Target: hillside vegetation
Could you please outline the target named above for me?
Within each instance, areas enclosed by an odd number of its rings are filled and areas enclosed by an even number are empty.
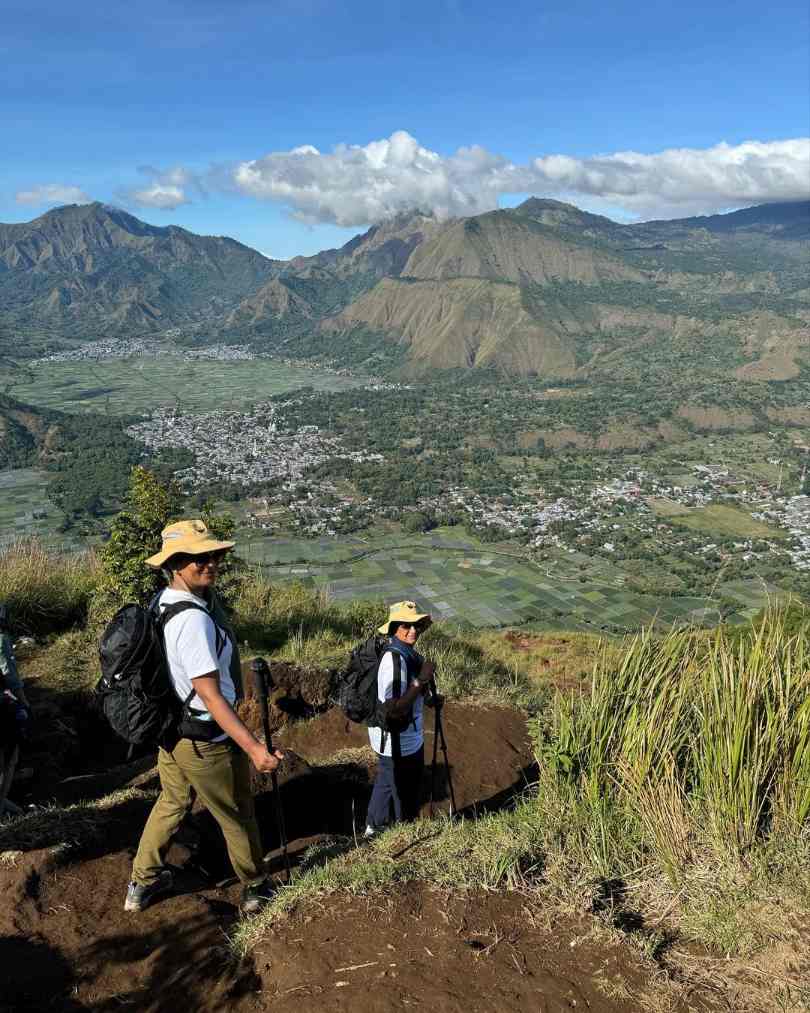
[[[795,605],[762,614],[749,628],[701,633],[684,630],[658,636],[649,631],[619,643],[580,637],[590,677],[567,677],[555,686],[530,663],[543,653],[540,636],[523,651],[517,637],[466,632],[439,623],[424,637],[424,652],[437,660],[442,689],[451,698],[511,704],[533,718],[538,777],[508,809],[459,822],[440,821],[393,829],[365,849],[326,848],[312,853],[262,916],[239,927],[233,941],[237,952],[248,953],[292,910],[307,911],[328,893],[374,896],[398,883],[420,882],[449,891],[518,891],[559,911],[590,912],[601,932],[620,932],[636,943],[645,960],[666,973],[674,990],[658,1009],[677,1009],[676,998],[709,981],[738,1010],[803,1010],[808,1000],[800,940],[810,925],[810,894],[806,872],[810,851],[810,629],[803,607]],[[87,694],[97,676],[95,646],[102,623],[117,602],[151,593],[151,576],[137,563],[172,509],[172,501],[146,476],[135,484],[101,559],[49,556],[33,545],[21,545],[0,555],[0,598],[10,602],[19,630],[47,641],[28,662],[28,674],[69,694]],[[336,604],[301,585],[274,586],[239,565],[225,575],[224,585],[240,640],[273,658],[315,669],[340,664],[351,645],[377,625],[385,603]],[[105,800],[73,816],[99,830]],[[35,835],[37,827],[26,817],[17,833]],[[227,518],[210,519],[227,531]],[[3,839],[15,841],[13,825]]]

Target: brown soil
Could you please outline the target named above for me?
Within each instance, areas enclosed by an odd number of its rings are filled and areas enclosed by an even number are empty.
[[[592,667],[595,655],[605,648],[598,637],[587,635],[562,636],[546,634],[538,635],[519,630],[509,630],[503,636],[511,650],[522,655],[532,677],[545,684],[566,692],[583,690],[588,685],[584,682]]]
[[[553,923],[521,896],[514,894],[478,894],[464,898],[420,887],[402,889],[386,897],[334,899],[313,919],[304,914],[281,923],[254,955],[265,1008],[273,1011],[294,1003],[297,1012],[384,1013],[391,1010],[418,1008],[444,1013],[493,1013],[502,1011],[560,1013],[575,1010],[631,1013],[639,1008],[632,1000],[609,1000],[610,986],[620,983],[626,996],[642,990],[645,974],[623,945],[582,944],[585,925],[572,918]]]
[[[583,1009],[607,1013],[628,1013],[639,1008],[632,999],[610,1000],[610,994],[634,995],[643,990],[646,974],[627,946],[586,939],[586,920],[551,920],[519,894],[491,894],[455,898],[417,885],[383,897],[327,899],[316,914],[306,912],[283,919],[249,959],[238,965],[229,959],[226,936],[236,926],[237,887],[212,891],[186,876],[176,893],[139,915],[126,915],[120,905],[129,867],[129,854],[122,851],[62,866],[40,851],[26,856],[12,868],[0,868],[0,888],[6,901],[0,916],[3,958],[0,962],[0,1012],[38,1013],[42,1010],[105,1013],[129,1008],[148,1013],[281,1010],[293,1006],[300,1013],[349,1010],[366,1013],[419,1006],[443,1013]]]
[[[298,1010],[350,1010],[362,1013],[419,1006],[443,1012],[591,1009],[603,1013],[626,1013],[639,1007],[626,997],[646,978],[630,947],[583,938],[591,920],[550,922],[517,893],[451,897],[418,885],[365,899],[334,897],[282,920],[254,955],[237,967],[226,944],[238,918],[239,886],[230,877],[220,834],[205,812],[194,813],[168,854],[176,873],[176,891],[139,915],[127,915],[122,909],[132,856],[153,799],[143,792],[124,797],[103,811],[102,832],[83,833],[56,811],[40,813],[38,841],[25,841],[10,823],[0,828],[0,1013],[52,1011],[108,1013],[125,1008],[154,1013],[275,1010],[294,1004]],[[363,824],[373,767],[365,732],[333,709],[298,722],[291,711],[309,712],[326,705],[325,674],[275,666],[274,728],[289,757],[278,777],[294,862],[313,843],[340,835],[343,850],[353,846],[352,828]],[[451,773],[459,807],[470,813],[502,803],[523,787],[533,760],[524,717],[514,710],[450,702],[444,712]],[[157,787],[149,759],[87,776],[77,775],[61,787],[68,801],[84,792],[87,799],[124,784]],[[274,795],[264,777],[254,781],[258,814],[272,869],[278,869]],[[447,807],[446,771],[440,763],[439,799]],[[246,714],[255,728],[259,710],[249,698]],[[428,714],[427,754],[432,748],[432,721]]]
[[[491,808],[499,805],[526,786],[533,773],[534,757],[524,716],[509,707],[485,707],[451,701],[443,708],[442,719],[448,752],[449,770],[458,810]],[[352,751],[368,749],[368,734],[364,727],[352,724],[339,710],[334,709],[311,721],[290,727],[279,738],[281,745],[305,756],[313,763],[323,763]],[[436,810],[446,811],[450,804],[446,769],[440,748],[437,755]],[[430,799],[430,765],[434,741],[433,712],[425,709],[425,753],[426,763],[424,797]],[[354,760],[358,767],[373,772],[373,755],[369,751],[365,759]],[[427,800],[422,811],[428,815],[429,804]]]
[[[0,964],[0,1012],[91,1010],[98,1013],[128,1008],[147,1011],[240,1009],[239,1002],[229,996],[239,983],[239,969],[230,966],[225,935],[236,921],[237,888],[223,891],[204,890],[191,876],[179,884],[180,893],[138,915],[128,915],[121,909],[132,857],[117,839],[106,855],[62,865],[48,853],[34,852],[19,859],[16,866],[0,870],[0,889],[5,900],[0,917],[2,960]],[[127,837],[136,840],[141,820],[131,825]],[[148,802],[140,815],[145,818]]]
[[[737,431],[752,429],[755,419],[749,412],[741,410],[727,410],[719,407],[711,408],[698,406],[684,405],[677,410],[677,416],[691,423],[698,431],[732,430]]]

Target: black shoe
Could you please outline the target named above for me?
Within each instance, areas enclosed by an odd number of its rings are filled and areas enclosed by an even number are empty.
[[[156,880],[152,883],[147,885],[141,885],[131,881],[128,888],[124,906],[124,910],[130,912],[139,912],[146,908],[156,897],[171,890],[173,885],[173,875],[170,869],[163,869]]]
[[[240,907],[241,914],[250,915],[259,912],[272,898],[275,892],[275,886],[269,878],[267,878],[259,884],[244,887]]]

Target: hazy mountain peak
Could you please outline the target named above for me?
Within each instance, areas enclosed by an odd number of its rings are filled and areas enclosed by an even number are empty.
[[[554,227],[599,228],[615,229],[617,224],[607,217],[590,213],[582,210],[571,204],[547,198],[530,197],[515,208],[514,212],[534,219],[545,225]]]

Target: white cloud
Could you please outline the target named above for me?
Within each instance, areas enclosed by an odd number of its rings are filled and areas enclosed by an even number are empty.
[[[538,185],[553,191],[595,196],[631,211],[649,215],[698,213],[736,206],[810,197],[810,137],[790,140],[767,142],[750,141],[734,146],[723,143],[707,149],[670,149],[650,155],[629,151],[579,160],[557,155],[536,159],[531,163]]]
[[[140,166],[137,171],[148,180],[147,185],[135,186],[119,190],[119,196],[128,203],[141,207],[154,208],[164,210],[172,210],[178,207],[192,202],[188,190],[200,190],[200,184],[194,173],[180,165],[166,170],[162,170],[149,166]]]
[[[425,148],[404,130],[363,146],[341,144],[328,154],[306,145],[240,163],[230,170],[230,185],[243,194],[282,203],[301,221],[357,227],[377,222],[400,211],[415,208],[446,216],[474,214],[497,207],[500,194],[533,192],[538,195],[593,198],[641,216],[686,215],[757,203],[810,197],[810,138],[765,142],[750,141],[734,146],[723,143],[707,149],[671,149],[651,155],[629,151],[578,159],[553,153],[518,165],[477,145],[461,149],[447,157]]]
[[[28,190],[17,191],[15,199],[17,203],[30,205],[47,204],[89,203],[93,200],[79,186],[55,183],[51,183],[33,187]]]
[[[433,211],[440,215],[471,215],[496,206],[498,193],[503,187],[501,177],[511,170],[506,160],[479,147],[464,148],[447,159],[425,148],[406,132],[398,130],[390,138],[371,142],[365,146],[339,144],[331,153],[325,154],[308,145],[241,163],[233,169],[232,180],[237,190],[247,195],[277,201],[288,206],[299,219],[308,222],[328,222],[342,226],[358,226],[378,221],[404,210],[416,208]]]

